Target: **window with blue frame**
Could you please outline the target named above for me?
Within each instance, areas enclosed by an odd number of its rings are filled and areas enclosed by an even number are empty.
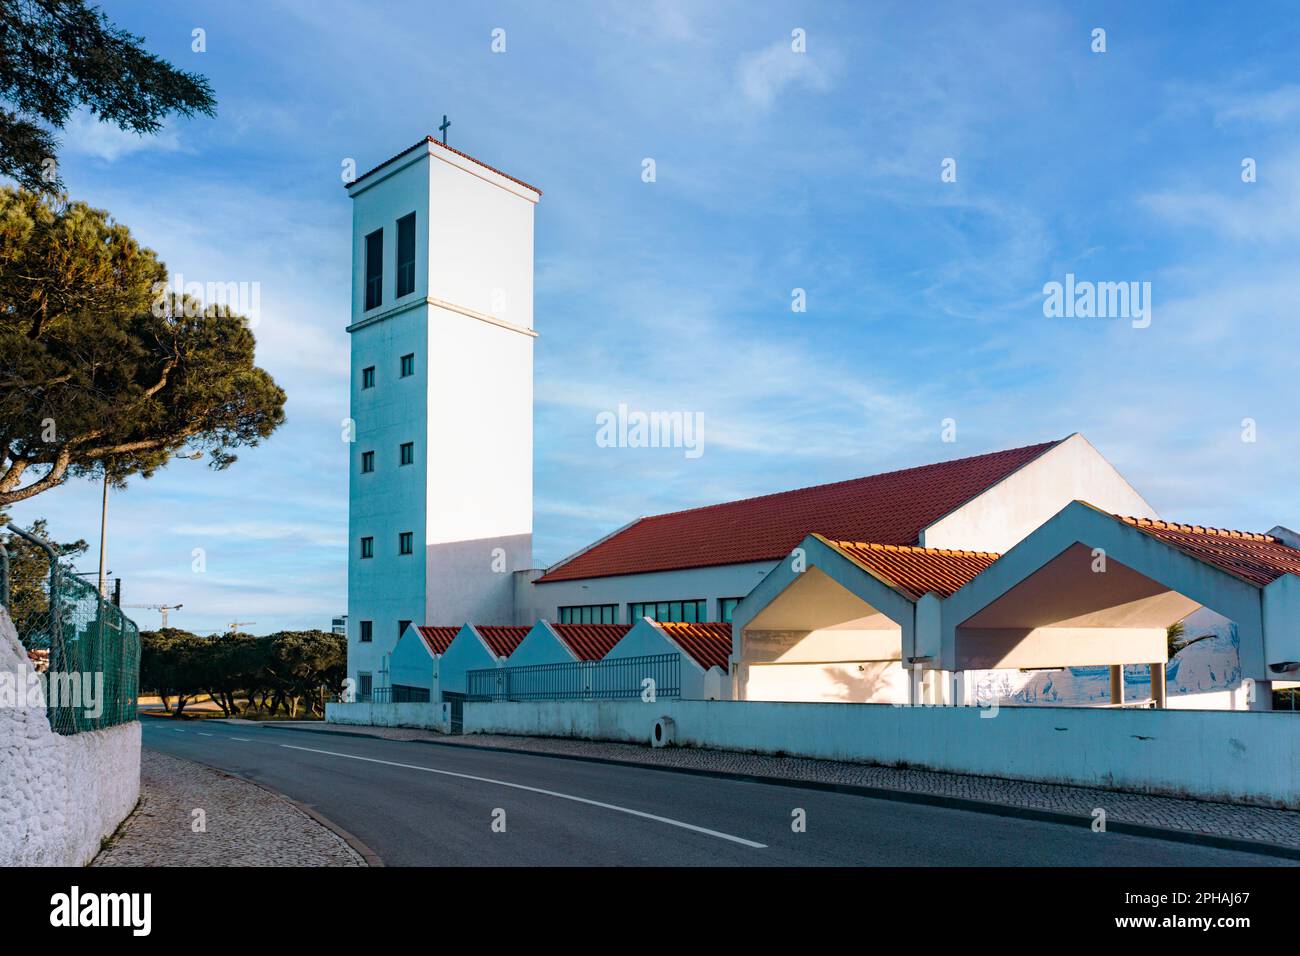
[[[719,615],[718,620],[722,622],[729,623],[732,621],[735,608],[740,602],[743,599],[739,597],[719,598]]]

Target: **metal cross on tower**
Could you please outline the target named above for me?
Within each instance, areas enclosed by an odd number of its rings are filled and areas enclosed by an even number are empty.
[[[438,128],[442,135],[442,141],[445,146],[447,143],[447,131],[450,125],[451,125],[448,118],[444,113],[442,124]]]

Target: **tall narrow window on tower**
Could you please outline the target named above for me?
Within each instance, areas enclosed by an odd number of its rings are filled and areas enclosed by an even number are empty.
[[[383,230],[376,230],[365,237],[365,307],[367,311],[378,307],[382,301],[383,251]]]
[[[397,221],[397,255],[396,298],[413,293],[415,287],[415,234],[416,214],[412,212]]]

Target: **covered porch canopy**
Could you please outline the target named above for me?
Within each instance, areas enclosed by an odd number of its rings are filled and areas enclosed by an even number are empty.
[[[918,636],[918,650],[944,672],[1002,668],[1044,669],[1103,664],[1111,666],[1112,703],[1123,703],[1122,665],[1146,663],[1152,666],[1152,695],[1156,706],[1164,706],[1164,671],[1167,660],[1166,628],[1203,606],[1237,623],[1242,674],[1267,690],[1267,682],[1290,675],[1300,655],[1300,553],[1273,536],[1114,516],[1077,500],[1064,508],[945,601],[938,630]]]
[[[1300,663],[1300,552],[1275,536],[1115,516],[1080,501],[1072,502],[1002,556],[988,553],[835,541],[811,534],[742,601],[733,615],[732,658],[733,693],[738,699],[835,700],[850,702],[970,703],[968,672],[1000,669],[1043,670],[1102,665],[1111,668],[1112,703],[1123,703],[1122,667],[1132,664],[1151,664],[1153,702],[1163,707],[1168,627],[1203,606],[1237,624],[1242,675],[1258,686],[1257,701],[1266,708],[1270,681],[1295,679]]]
[[[733,695],[738,699],[902,703],[925,700],[941,702],[943,690],[922,670],[911,673],[907,666],[914,657],[919,633],[928,629],[937,632],[941,600],[994,563],[997,554],[832,540],[812,533],[766,576],[737,607],[732,618]]]

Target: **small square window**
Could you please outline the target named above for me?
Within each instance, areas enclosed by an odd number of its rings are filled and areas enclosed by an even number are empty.
[[[414,352],[401,357],[400,362],[400,377],[409,377],[414,374],[415,362]]]
[[[414,442],[408,442],[400,445],[400,466],[410,465],[414,463]]]
[[[399,554],[404,555],[409,555],[413,554],[413,532],[407,532],[399,533]]]
[[[374,471],[375,460],[374,455],[374,451],[364,451],[361,457],[361,469],[362,473],[370,473]]]
[[[374,387],[375,383],[375,367],[372,366],[362,369],[362,389],[368,389]]]
[[[366,559],[372,558],[374,551],[373,547],[374,539],[368,536],[360,538],[360,554],[361,558]]]
[[[363,619],[360,623],[360,630],[359,641],[364,643],[371,642],[373,638],[373,621]]]

